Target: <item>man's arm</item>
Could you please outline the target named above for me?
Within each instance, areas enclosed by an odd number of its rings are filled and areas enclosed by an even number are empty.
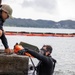
[[[5,49],[9,48],[7,40],[5,36],[4,32],[3,32],[1,37],[0,37],[3,44],[5,48]]]
[[[2,1],[3,0],[0,0],[0,6],[2,2]]]
[[[24,55],[24,52],[28,52],[29,53],[34,57],[43,62],[49,64],[51,63],[52,65],[52,60],[49,60],[48,57],[38,53],[34,51],[27,48],[23,49],[25,50],[20,50],[19,54],[21,52],[23,52]]]

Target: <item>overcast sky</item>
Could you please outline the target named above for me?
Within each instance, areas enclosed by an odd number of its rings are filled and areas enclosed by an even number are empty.
[[[32,19],[36,20],[36,19],[51,20],[57,21],[64,20],[69,20],[67,19],[75,20],[75,0],[2,0],[2,4],[8,4],[12,7],[13,11],[13,17],[19,18]]]

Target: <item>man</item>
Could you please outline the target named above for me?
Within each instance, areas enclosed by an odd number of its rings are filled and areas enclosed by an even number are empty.
[[[12,9],[9,5],[3,4],[4,5],[0,5],[0,38],[5,48],[5,52],[7,53],[11,53],[12,52],[9,47],[8,44],[7,39],[6,39],[3,27],[3,22],[4,24],[5,20],[12,16]]]
[[[49,45],[45,45],[41,48],[40,53],[38,53],[26,48],[23,49],[18,51],[18,54],[22,55],[26,53],[24,52],[27,52],[31,54],[31,55],[39,60],[39,62],[36,68],[37,74],[38,75],[53,75],[55,65],[56,61],[56,60],[51,57],[52,49],[53,48]]]

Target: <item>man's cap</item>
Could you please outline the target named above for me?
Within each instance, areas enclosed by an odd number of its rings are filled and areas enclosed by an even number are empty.
[[[12,18],[12,14],[13,10],[12,9],[9,5],[3,4],[2,5],[1,9],[6,12],[9,16],[11,18]]]

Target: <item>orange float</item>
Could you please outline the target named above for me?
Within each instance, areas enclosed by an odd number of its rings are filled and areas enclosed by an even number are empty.
[[[17,55],[18,51],[19,51],[25,48],[22,47],[22,46],[17,43],[16,44],[14,47],[14,53],[16,53]],[[25,54],[26,56],[33,57],[32,55],[27,52],[25,52]]]

